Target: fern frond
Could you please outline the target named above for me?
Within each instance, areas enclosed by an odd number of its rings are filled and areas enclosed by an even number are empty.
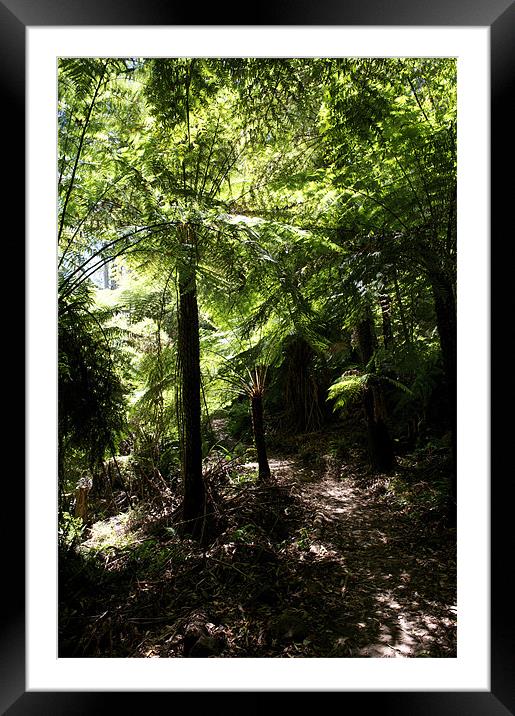
[[[350,370],[346,372],[328,388],[328,400],[334,400],[333,411],[341,410],[345,411],[362,395],[372,374],[368,373],[362,374],[355,370]]]

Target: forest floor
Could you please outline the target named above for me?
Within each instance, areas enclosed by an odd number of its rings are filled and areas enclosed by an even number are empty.
[[[300,449],[270,454],[271,480],[262,486],[255,481],[256,464],[244,461],[211,471],[211,503],[219,530],[206,546],[179,537],[172,525],[174,500],[115,515],[92,526],[78,552],[71,552],[61,565],[59,655],[69,657],[395,657],[456,657],[456,576],[455,529],[447,525],[442,511],[431,500],[446,465],[438,451],[400,458],[396,472],[388,476],[371,473],[363,462],[351,454],[342,459],[324,451],[323,437],[311,435]]]

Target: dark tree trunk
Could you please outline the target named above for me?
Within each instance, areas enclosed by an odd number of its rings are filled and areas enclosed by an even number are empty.
[[[289,429],[298,433],[316,430],[320,428],[324,420],[324,405],[320,398],[322,392],[317,381],[313,366],[315,354],[313,349],[306,340],[297,335],[288,345],[284,366],[286,370],[284,390],[285,414],[285,421]]]
[[[456,306],[452,289],[442,277],[434,276],[431,278],[437,324],[448,396],[448,406],[450,427],[454,430],[454,426],[456,411],[456,373],[457,339]]]
[[[388,472],[395,466],[395,460],[392,443],[385,420],[386,411],[380,386],[371,384],[364,391],[363,404],[367,428],[370,463],[372,468],[381,472]],[[366,316],[356,327],[356,335],[358,343],[358,351],[364,367],[368,364],[373,355],[375,344],[375,336],[372,317],[369,311]]]
[[[447,398],[448,422],[452,437],[452,449],[453,467],[450,487],[451,505],[451,510],[454,511],[457,495],[456,470],[456,439],[457,427],[456,423],[457,411],[457,398],[456,394],[457,384],[457,331],[456,304],[452,286],[447,279],[440,274],[432,274],[430,277],[434,301],[437,326],[440,342],[447,391]]]
[[[181,467],[184,493],[183,507],[184,533],[195,538],[200,538],[204,526],[205,508],[205,490],[202,473],[201,404],[199,324],[194,263],[192,259],[189,265],[181,267],[179,274],[178,339],[179,366],[181,382],[181,444],[182,462]]]
[[[251,399],[252,422],[255,445],[257,453],[258,467],[258,479],[263,480],[270,477],[270,468],[268,462],[265,438],[262,395],[254,395]]]
[[[387,426],[383,419],[382,401],[382,397],[377,387],[367,387],[364,396],[364,408],[367,421],[367,431],[370,460],[372,468],[380,472],[389,472],[395,466],[395,460],[392,443]]]

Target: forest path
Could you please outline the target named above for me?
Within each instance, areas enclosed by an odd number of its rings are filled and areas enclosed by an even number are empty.
[[[60,656],[161,657],[363,657],[367,658],[456,657],[456,580],[455,533],[438,519],[438,511],[414,509],[414,504],[406,505],[392,489],[393,482],[400,479],[425,496],[435,471],[416,472],[418,457],[388,477],[371,473],[356,457],[344,461],[325,451],[323,436],[308,437],[294,454],[270,453],[271,482],[255,483],[256,463],[229,466],[237,480],[227,478],[218,485],[221,529],[205,547],[180,537],[170,526],[169,509],[155,515],[147,507],[141,512],[123,514],[96,523],[97,537],[86,563],[79,556],[62,565],[67,570],[60,585]],[[100,542],[104,533],[111,546]]]
[[[322,460],[310,465],[295,457],[274,455],[270,460],[271,471],[279,484],[290,485],[300,504],[304,526],[300,528],[301,560],[306,581],[301,592],[312,592],[321,598],[317,608],[325,613],[325,622],[330,634],[334,655],[358,657],[382,657],[455,656],[456,644],[455,564],[450,544],[442,544],[439,526],[415,524],[388,496],[384,480],[364,481],[353,465],[335,467]]]

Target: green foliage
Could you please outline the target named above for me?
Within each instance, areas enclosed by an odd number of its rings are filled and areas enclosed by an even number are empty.
[[[59,63],[59,426],[63,468],[71,477],[101,459],[129,429],[140,476],[158,471],[168,479],[177,473],[180,393],[177,365],[177,280],[181,271],[196,277],[200,322],[203,412],[226,411],[228,433],[235,439],[251,442],[251,421],[247,399],[233,401],[235,383],[262,364],[268,367],[265,409],[272,425],[295,431],[316,430],[330,418],[326,397],[336,411],[347,411],[374,381],[380,383],[399,423],[425,412],[442,384],[443,373],[435,306],[435,287],[441,279],[453,289],[456,272],[456,61],[444,58],[238,58],[66,59]],[[373,347],[373,360],[356,373],[358,357],[350,336],[366,307],[381,342]],[[89,278],[107,262],[123,264],[125,278],[102,307],[95,304]],[[217,439],[204,430],[206,446]]]
[[[392,477],[388,482],[387,491],[392,494],[400,505],[408,508],[408,513],[411,519],[421,518],[427,523],[434,519],[441,519],[446,513],[446,507],[448,502],[450,447],[447,435],[440,439],[434,438],[412,452],[404,465],[404,469]]]
[[[298,549],[302,551],[309,551],[312,543],[312,536],[310,530],[307,528],[303,527],[298,531],[298,535],[295,540],[295,544]]]
[[[417,376],[411,388],[407,386],[401,381],[379,372],[384,369],[378,358],[381,352],[377,352],[369,363],[374,365],[375,371],[367,373],[361,373],[355,369],[351,369],[345,372],[329,387],[327,400],[333,401],[333,410],[345,412],[361,399],[366,388],[375,385],[391,386],[405,396],[396,404],[415,402],[420,399],[418,388],[428,388],[424,380],[417,382],[421,376]]]
[[[370,374],[359,374],[357,371],[353,370],[345,373],[336,381],[330,387],[328,393],[328,400],[334,401],[333,406],[334,411],[338,410],[345,411],[358,400],[360,399],[370,377]]]
[[[435,393],[442,385],[444,378],[441,355],[438,344],[433,340],[420,338],[413,342],[397,346],[387,351],[378,351],[378,361],[383,370],[398,376],[398,380],[387,379],[389,383],[400,389],[395,405],[395,413],[397,417],[407,419],[419,417],[425,414]]]
[[[259,530],[257,529],[256,525],[252,524],[246,524],[236,529],[231,533],[230,538],[235,542],[239,542],[248,544],[253,542],[259,534]]]
[[[183,562],[186,558],[183,548],[180,544],[173,544],[164,547],[160,546],[157,540],[151,538],[133,546],[129,546],[125,550],[127,557],[127,568],[132,570],[139,575],[145,575],[148,577],[159,577],[168,564],[174,563],[175,564]]]
[[[177,438],[170,437],[166,437],[161,440],[159,455],[159,471],[166,480],[170,482],[177,478],[180,467],[180,446]]]
[[[89,537],[87,541],[83,543],[82,550],[84,554],[91,553],[95,554],[102,553],[108,553],[123,550],[131,546],[137,542],[137,537],[133,528],[141,517],[139,506],[94,523],[91,528]]]
[[[85,528],[82,518],[76,517],[65,511],[60,514],[58,534],[58,537],[60,548],[65,549],[70,549],[79,544],[83,536]]]
[[[258,479],[258,470],[250,470],[246,469],[245,471],[239,470],[237,466],[231,473],[230,480],[233,485],[241,487],[245,487],[256,483]],[[256,456],[254,451],[246,451],[243,457],[247,460],[251,460],[255,461]]]
[[[90,468],[101,463],[108,448],[112,447],[123,433],[126,425],[125,408],[125,391],[118,374],[111,345],[93,307],[91,291],[85,284],[75,297],[59,300],[58,361],[58,409],[59,437],[62,450],[73,448],[82,451]]]
[[[238,441],[251,442],[252,438],[252,429],[251,418],[247,396],[241,400],[235,400],[227,410],[227,429],[230,435]]]

